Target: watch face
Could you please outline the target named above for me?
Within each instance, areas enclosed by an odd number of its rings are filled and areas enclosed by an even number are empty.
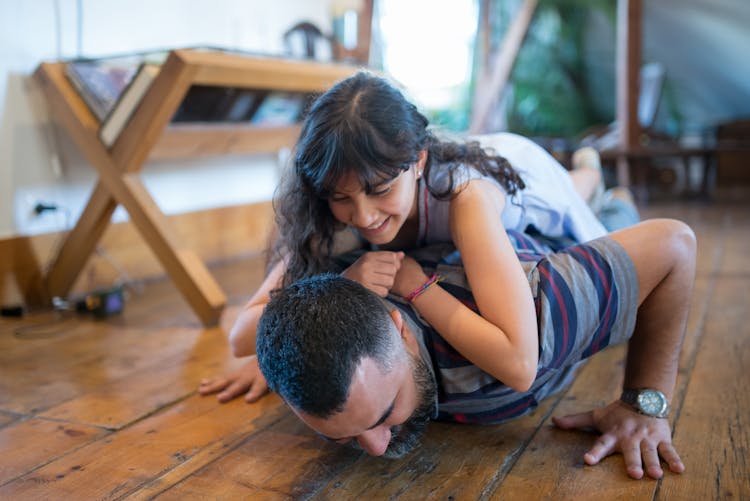
[[[659,392],[651,390],[643,390],[638,396],[638,405],[643,412],[649,415],[659,415],[664,412],[666,404],[666,400]]]

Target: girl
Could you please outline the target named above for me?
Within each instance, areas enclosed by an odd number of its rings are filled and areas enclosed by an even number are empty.
[[[440,140],[428,130],[428,120],[387,81],[363,71],[335,85],[313,104],[304,122],[291,175],[287,175],[275,204],[279,236],[275,248],[275,265],[238,318],[229,336],[236,356],[254,354],[256,325],[273,288],[330,269],[330,257],[359,246],[371,249],[343,273],[384,297],[392,288],[403,258],[402,250],[437,242],[452,241],[460,252],[483,321],[481,329],[473,329],[450,341],[465,357],[518,391],[529,387],[537,371],[538,343],[534,306],[528,283],[504,229],[527,231],[568,242],[582,242],[601,236],[606,232],[583,201],[596,188],[599,173],[593,168],[580,169],[571,176],[538,146],[516,135],[504,134],[481,138],[483,145],[492,146],[511,157],[514,164],[476,141],[462,143]],[[256,371],[238,382],[237,376],[202,383],[203,394],[223,390],[218,399],[228,400],[250,385],[246,399],[255,400],[266,388],[253,386],[260,374]],[[476,315],[467,309],[456,314],[458,325],[466,315]]]

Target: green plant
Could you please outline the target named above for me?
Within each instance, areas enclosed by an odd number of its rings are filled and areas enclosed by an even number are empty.
[[[586,77],[590,69],[590,63],[586,61],[584,47],[586,25],[590,9],[601,9],[613,23],[615,15],[615,2],[596,0],[548,0],[539,3],[525,40],[517,59],[511,77],[512,93],[507,110],[507,121],[509,130],[531,136],[573,137],[585,129],[597,124],[607,123],[612,120],[611,109],[603,110],[597,107]],[[496,8],[504,8],[502,3],[497,2],[492,4]],[[614,39],[614,27],[611,34]]]

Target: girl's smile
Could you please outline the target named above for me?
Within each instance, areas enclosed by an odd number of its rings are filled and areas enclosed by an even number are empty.
[[[391,220],[391,216],[387,216],[381,223],[371,226],[367,228],[358,228],[359,233],[363,235],[363,237],[369,240],[376,237],[387,230],[389,221]]]

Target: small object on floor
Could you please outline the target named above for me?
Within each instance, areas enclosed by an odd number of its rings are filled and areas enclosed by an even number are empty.
[[[19,318],[24,315],[24,310],[23,306],[19,305],[15,305],[11,306],[3,306],[0,310],[0,317],[8,317]]]
[[[95,318],[101,319],[121,313],[124,307],[124,292],[122,286],[116,286],[109,289],[95,291],[86,295],[83,299],[78,300],[75,305],[78,312],[92,312]]]

